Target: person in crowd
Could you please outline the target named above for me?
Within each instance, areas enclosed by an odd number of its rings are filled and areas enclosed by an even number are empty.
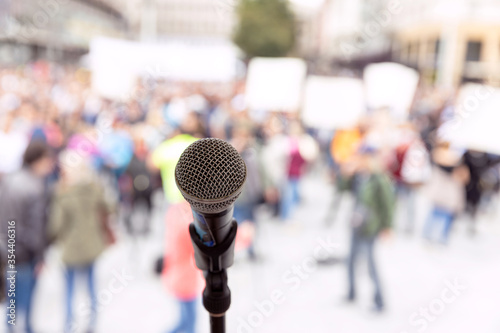
[[[451,228],[456,217],[465,207],[465,185],[469,180],[469,172],[467,168],[463,163],[462,154],[451,149],[447,143],[442,143],[435,148],[432,152],[432,158],[434,165],[433,172],[429,188],[429,195],[432,205],[432,210],[424,228],[424,237],[430,241],[436,241],[447,245]]]
[[[348,163],[343,166],[342,170],[344,187],[352,188],[355,196],[355,204],[351,222],[351,245],[347,264],[348,274],[348,290],[347,301],[352,302],[356,300],[357,296],[355,284],[355,277],[356,267],[361,252],[365,248],[368,261],[369,273],[374,285],[374,310],[378,312],[383,311],[385,305],[382,292],[380,279],[375,261],[375,243],[381,234],[387,234],[392,225],[395,198],[393,185],[383,169],[377,148],[365,142],[360,148],[359,153]]]
[[[189,145],[197,140],[197,136],[202,136],[202,130],[197,117],[194,113],[190,113],[182,120],[182,124],[174,133],[173,137],[160,144],[151,155],[149,163],[152,170],[160,170],[166,200],[169,205],[165,216],[166,234],[166,242],[165,255],[163,261],[163,279],[167,288],[177,300],[180,310],[180,319],[178,325],[170,332],[175,333],[180,332],[193,333],[195,329],[196,313],[196,300],[200,293],[203,280],[200,271],[195,268],[194,261],[194,254],[188,229],[189,224],[193,221],[192,213],[189,204],[185,201],[177,187],[175,179],[175,167],[182,153]]]
[[[287,138],[284,133],[284,125],[282,120],[276,115],[271,115],[263,125],[264,142],[262,150],[262,160],[264,175],[263,180],[265,200],[272,210],[273,216],[279,216],[282,197],[281,192],[285,185],[287,173],[287,164],[288,160],[287,153],[288,144]]]
[[[190,113],[184,118],[180,127],[173,133],[172,137],[166,140],[155,149],[150,156],[148,164],[151,170],[160,170],[165,196],[167,203],[178,203],[184,199],[177,187],[175,179],[175,166],[182,153],[188,146],[199,138],[204,136],[203,130],[195,113]]]
[[[291,219],[293,209],[300,201],[299,188],[302,177],[304,173],[307,162],[314,160],[318,156],[317,146],[313,139],[305,133],[303,128],[299,121],[295,120],[289,124],[289,135],[287,144],[288,154],[287,176],[284,188],[282,192],[282,197],[280,217],[283,221],[287,221]]]
[[[152,199],[153,187],[153,178],[150,171],[147,166],[148,149],[144,140],[142,127],[136,126],[133,133],[134,147],[134,154],[122,178],[126,180],[126,193],[122,193],[122,198],[126,198],[127,213],[125,217],[125,222],[128,232],[133,235],[139,231],[144,235],[149,234],[150,218],[153,207]],[[133,213],[138,211],[143,213],[141,226],[134,225],[132,217]],[[140,208],[146,208],[141,210]]]
[[[255,214],[255,210],[258,204],[263,201],[263,192],[261,170],[259,155],[255,142],[253,139],[251,123],[238,123],[233,129],[233,139],[231,143],[238,151],[245,162],[247,170],[247,176],[244,189],[242,193],[239,197],[234,206],[234,217],[239,224],[248,223],[254,226],[256,221]],[[253,243],[251,243],[248,249],[249,259],[255,260],[256,256]]]
[[[118,191],[118,178],[124,173],[132,158],[134,149],[132,139],[129,133],[129,125],[124,122],[124,121],[117,116],[113,124],[113,128],[107,133],[104,136],[99,142],[98,148],[103,159],[104,165],[110,173],[111,178],[115,185]]]
[[[21,168],[23,160],[23,154],[28,144],[28,136],[18,130],[14,126],[14,112],[10,112],[0,117],[0,147],[2,147],[2,157],[0,160],[0,180],[3,175],[16,171]]]
[[[168,210],[165,218],[166,228],[164,264],[162,274],[162,279],[166,288],[175,298],[179,305],[180,313],[179,320],[176,326],[167,332],[174,333],[195,333],[197,307],[200,295],[205,283],[203,277],[202,272],[198,270],[194,262],[194,249],[192,245],[188,227],[193,220],[190,204],[183,200],[171,205]]]
[[[110,215],[114,210],[114,206],[104,194],[104,190],[98,182],[91,168],[89,160],[80,156],[75,156],[74,152],[66,150],[62,152],[60,156],[61,178],[56,187],[51,207],[48,232],[50,239],[56,242],[61,247],[62,255],[62,260],[66,267],[66,307],[65,332],[72,332],[74,328],[74,323],[73,301],[75,293],[75,280],[77,275],[84,276],[87,284],[90,301],[90,315],[88,332],[95,332],[97,317],[97,300],[95,276],[95,262],[109,244],[114,241],[110,231],[109,220]]]
[[[15,261],[6,262],[9,271],[13,270],[17,271],[16,280],[16,291],[15,296],[7,296],[7,303],[15,302],[17,311],[14,316],[24,315],[24,331],[22,325],[15,326],[8,324],[7,326],[10,332],[20,328],[23,332],[32,333],[33,329],[31,319],[32,301],[38,275],[42,265],[44,251],[47,241],[44,231],[46,227],[46,209],[49,198],[48,190],[46,186],[45,178],[52,172],[54,164],[52,156],[48,146],[44,143],[37,141],[32,141],[27,147],[24,153],[22,168],[15,172],[4,176],[0,185],[0,210],[2,218],[2,261],[7,260],[7,254],[12,254],[14,248],[8,246],[7,240],[14,236],[15,242]],[[16,324],[22,321],[16,318]],[[10,315],[7,311],[7,321]]]
[[[413,233],[416,225],[416,203],[417,189],[429,180],[431,173],[431,167],[429,154],[423,142],[411,123],[405,123],[397,127],[397,146],[395,147],[393,156],[390,165],[391,176],[396,183],[397,194],[399,206],[405,213],[401,225],[404,231],[409,234]]]
[[[361,125],[347,129],[340,129],[335,132],[330,145],[330,152],[333,162],[335,189],[335,194],[328,210],[325,221],[328,226],[335,221],[343,196],[343,190],[338,186],[342,184],[340,170],[343,165],[351,161],[351,160],[356,154],[362,141],[363,134]]]
[[[478,210],[485,188],[490,185],[483,181],[485,173],[496,165],[500,163],[500,156],[496,156],[494,157],[486,153],[472,150],[468,150],[464,155],[464,163],[468,170],[470,176],[466,186],[466,208],[471,217],[471,221],[469,231],[472,235],[476,233],[476,220]]]

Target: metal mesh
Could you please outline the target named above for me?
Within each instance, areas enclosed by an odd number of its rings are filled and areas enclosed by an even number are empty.
[[[187,201],[191,204],[193,208],[202,212],[219,212],[225,210],[234,202],[241,192],[246,176],[246,166],[243,160],[235,148],[228,143],[222,140],[213,138],[199,140],[190,145],[182,154],[176,166],[175,175],[178,186]]]

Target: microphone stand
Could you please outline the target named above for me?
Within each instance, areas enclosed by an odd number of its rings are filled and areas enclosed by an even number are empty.
[[[189,230],[195,253],[195,259],[196,265],[199,269],[204,271],[206,286],[203,292],[203,305],[210,315],[210,321],[211,333],[225,333],[225,312],[229,309],[231,301],[231,294],[227,283],[228,279],[226,269],[233,265],[234,257],[234,250],[237,228],[237,223],[234,218],[231,223],[231,228],[227,237],[221,242],[213,246],[206,246],[200,238],[196,231],[194,224],[190,223]]]

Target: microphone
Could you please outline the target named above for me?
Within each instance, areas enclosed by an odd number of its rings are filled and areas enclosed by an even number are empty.
[[[232,265],[234,260],[234,248],[237,230],[237,224],[233,217],[234,203],[242,191],[246,178],[246,166],[243,160],[235,148],[223,140],[212,138],[197,140],[186,148],[180,157],[175,169],[175,181],[181,193],[191,206],[194,220],[190,225],[189,231],[195,253],[195,262],[197,267],[205,273],[206,286],[203,292],[203,305],[210,314],[211,333],[225,333],[225,314],[231,303],[231,296],[226,269]]]
[[[182,154],[175,168],[175,181],[181,193],[191,206],[196,232],[205,246],[213,247],[223,242],[230,233],[233,216],[234,203],[241,193],[246,179],[247,172],[245,163],[235,148],[224,140],[213,138],[207,138],[196,141],[186,148]]]

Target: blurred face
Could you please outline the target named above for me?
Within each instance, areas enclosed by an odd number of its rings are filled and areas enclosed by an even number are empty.
[[[33,171],[38,175],[44,177],[48,175],[53,171],[54,167],[54,162],[51,156],[44,156],[34,163],[32,166]]]
[[[238,128],[233,131],[233,144],[236,149],[240,152],[243,151],[248,144],[251,138],[251,133],[249,129],[242,127]]]
[[[377,169],[379,165],[377,155],[374,153],[371,153],[367,154],[363,154],[359,157],[358,162],[358,171],[361,172],[369,173],[377,170]]]
[[[187,115],[183,121],[181,126],[184,131],[188,133],[197,133],[199,126],[198,119],[195,113],[193,112],[192,112]]]

